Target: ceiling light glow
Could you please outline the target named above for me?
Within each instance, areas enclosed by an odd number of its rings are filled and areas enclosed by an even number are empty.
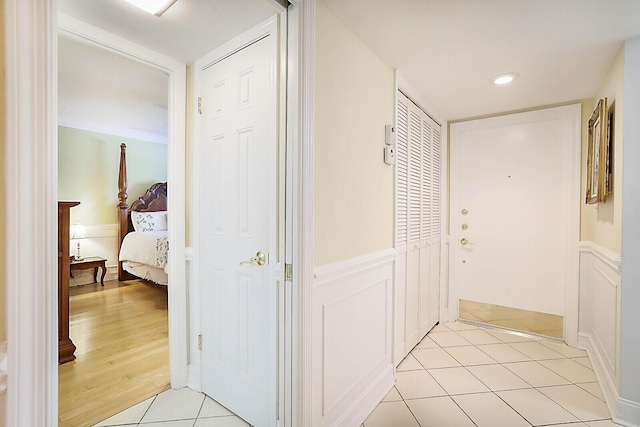
[[[510,83],[519,77],[519,74],[515,73],[505,73],[507,74],[502,74],[494,77],[489,81],[492,83],[498,85],[502,85]]]
[[[129,3],[149,13],[158,16],[160,16],[178,0],[124,0]]]

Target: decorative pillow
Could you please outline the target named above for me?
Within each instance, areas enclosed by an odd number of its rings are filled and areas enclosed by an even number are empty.
[[[134,230],[138,232],[159,231],[167,230],[167,211],[149,212],[139,212],[133,211],[131,214],[131,218]]]

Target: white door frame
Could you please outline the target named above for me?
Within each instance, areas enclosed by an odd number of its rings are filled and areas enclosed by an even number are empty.
[[[314,153],[315,127],[314,112],[315,78],[315,0],[290,0],[288,19],[288,53],[289,61],[287,83],[288,90],[287,113],[287,143],[289,170],[287,181],[290,185],[287,190],[287,241],[291,250],[286,256],[286,262],[293,265],[293,278],[290,283],[292,303],[291,342],[290,368],[286,371],[291,374],[290,406],[285,408],[289,419],[285,419],[285,427],[312,426],[313,387],[312,380],[313,365],[312,332],[314,261]]]
[[[55,0],[36,2],[8,0],[5,5],[7,83],[7,156],[6,167],[7,208],[6,212],[7,230],[7,307],[8,366],[7,425],[57,425],[58,346],[57,339],[57,160],[57,37],[59,31],[151,66],[168,74],[169,80],[168,119],[168,178],[177,188],[184,187],[184,172],[186,65],[64,15],[60,15],[60,29],[57,25]],[[176,214],[170,218],[169,228],[174,246],[169,261],[173,266],[168,279],[174,284],[169,291],[169,334],[171,382],[174,387],[186,386],[187,374],[186,332],[187,328],[184,240],[185,206],[184,192],[177,191],[169,194],[168,205]]]
[[[167,178],[172,188],[185,188],[185,127],[186,65],[141,46],[63,14],[58,14],[58,27],[61,33],[88,42],[93,45],[116,53],[164,72],[168,75],[168,149]],[[187,293],[185,251],[185,196],[183,191],[169,191],[167,196],[168,208],[172,213],[168,219],[168,227],[172,248],[168,255],[168,262],[171,267],[168,273],[169,278],[168,297],[169,363],[171,385],[175,388],[181,388],[187,384],[187,332],[186,299]]]
[[[580,227],[580,210],[581,196],[580,192],[581,108],[581,103],[563,106],[544,108],[529,112],[537,117],[550,118],[568,117],[572,122],[573,127],[569,144],[571,162],[567,167],[566,172],[569,176],[569,190],[573,203],[569,203],[566,240],[567,244],[567,267],[565,297],[564,338],[567,344],[577,348],[578,328],[579,284],[579,249]],[[461,237],[459,233],[459,217],[457,213],[461,208],[459,201],[459,187],[460,183],[458,163],[461,155],[459,147],[454,141],[455,134],[465,132],[465,125],[450,128],[450,213],[449,220],[450,224],[449,267],[449,312],[450,320],[458,319],[459,307],[459,260],[458,241]],[[496,120],[508,121],[513,114],[508,114]]]
[[[56,426],[58,421],[57,306],[57,185],[57,0],[4,0],[6,113],[5,168],[6,201],[5,205],[8,368],[8,383],[5,421],[7,425]],[[311,313],[313,273],[313,240],[314,40],[315,0],[291,0],[288,12],[287,143],[290,156],[287,160],[291,213],[288,219],[287,238],[291,250],[285,262],[295,264],[291,303],[291,336],[284,348],[290,348],[284,375],[291,383],[285,383],[284,426],[310,425],[311,405]],[[175,80],[170,90],[177,104],[186,98],[180,88],[186,79],[178,77],[181,71],[171,69]],[[170,363],[179,373],[171,381],[177,386],[186,380],[186,353],[183,360],[174,359]],[[169,178],[184,179],[178,169],[170,167]],[[173,132],[179,136],[183,118],[177,118]],[[186,299],[175,303],[175,308],[185,303]],[[174,216],[174,228],[180,220]],[[171,208],[180,209],[177,202]]]

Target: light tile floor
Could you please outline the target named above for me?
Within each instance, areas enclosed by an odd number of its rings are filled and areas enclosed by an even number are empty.
[[[454,322],[436,326],[413,350],[398,367],[395,386],[360,427],[521,427],[541,426],[570,427],[607,427],[616,426],[611,419],[586,352],[569,347],[561,343],[537,337],[462,323]],[[247,423],[205,395],[185,388],[178,390],[169,390],[130,408],[94,426],[193,427],[248,427]]]
[[[93,427],[130,426],[159,427],[250,427],[247,423],[215,401],[201,393],[184,388],[177,390],[168,390],[144,401],[114,416],[95,425]]]
[[[608,427],[617,425],[612,422],[599,385],[585,351],[572,348],[561,343],[539,337],[457,322],[436,326],[398,366],[395,386],[364,422],[364,427],[463,427],[529,427],[533,426],[578,427]]]

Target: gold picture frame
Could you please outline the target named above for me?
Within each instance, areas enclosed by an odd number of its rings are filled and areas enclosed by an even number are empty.
[[[607,97],[599,100],[598,104],[589,121],[588,129],[587,179],[586,200],[586,204],[603,203],[606,201],[607,189],[607,176],[608,136],[608,130]]]

